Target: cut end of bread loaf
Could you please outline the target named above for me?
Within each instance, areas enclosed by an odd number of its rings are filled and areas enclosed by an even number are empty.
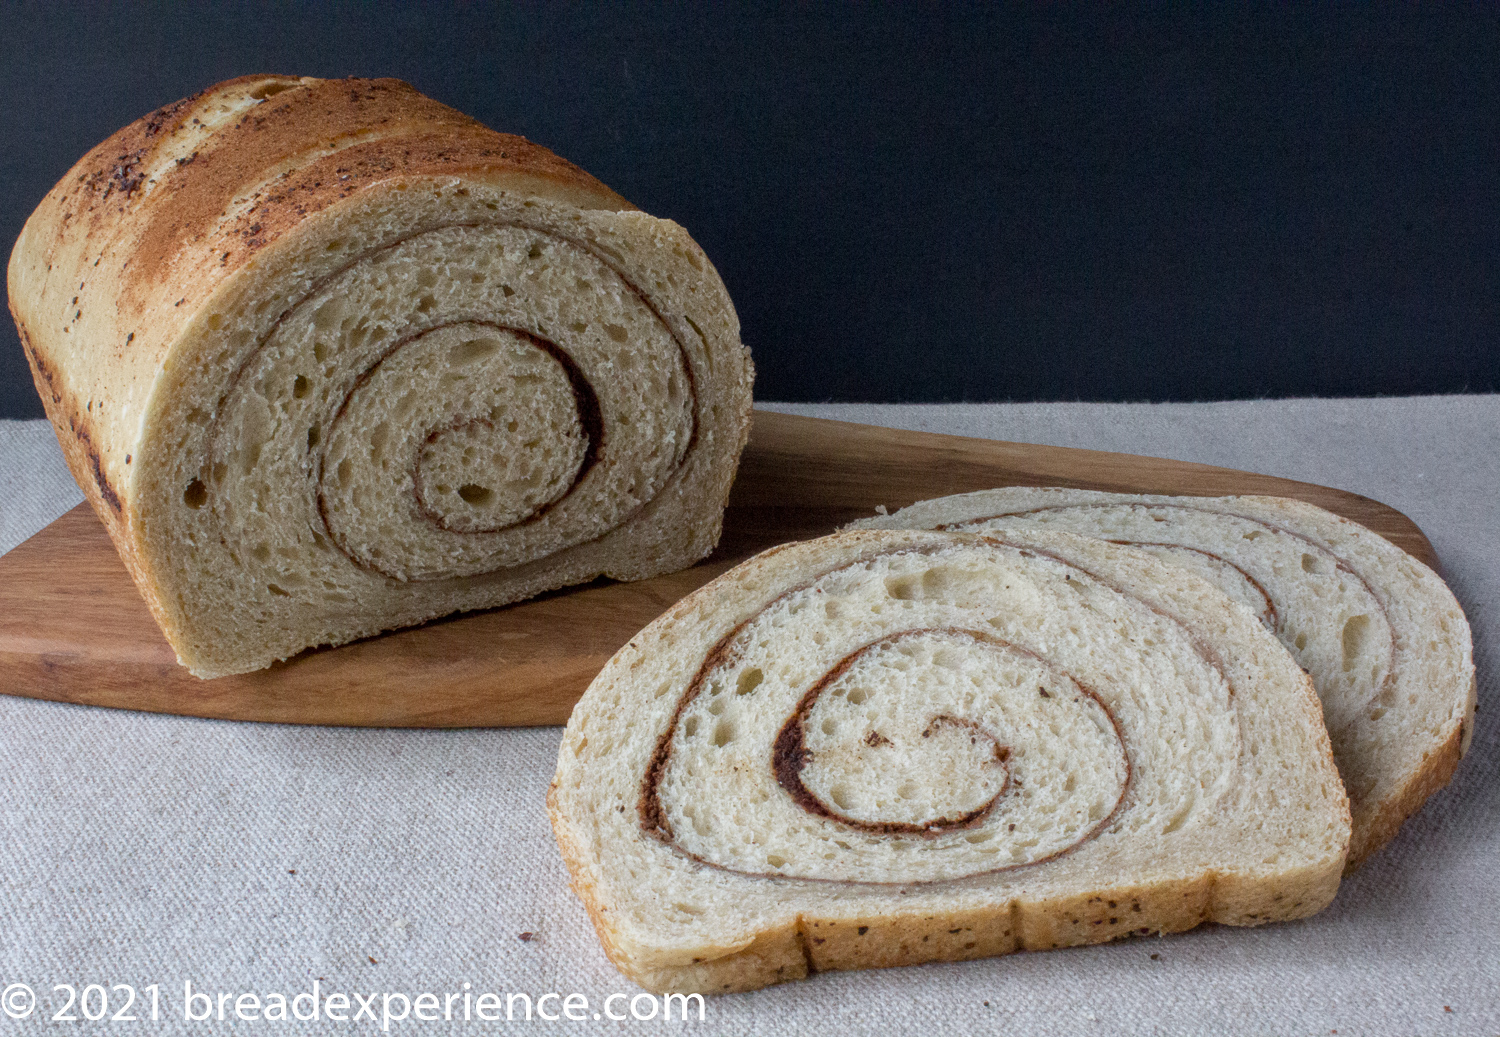
[[[490,607],[600,576],[639,579],[689,566],[712,550],[748,424],[752,370],[729,296],[703,252],[678,225],[641,213],[592,177],[524,139],[494,132],[394,80],[332,81],[265,76],[232,81],[150,115],[92,151],[37,209],[11,258],[10,297],[37,381],[66,453],[183,664],[201,677],[253,670],[314,645],[337,644],[460,610]]]
[[[1207,920],[1243,926],[1307,916],[1333,898],[1348,847],[1349,815],[1309,680],[1261,625],[1209,584],[1136,550],[1065,534],[976,535],[861,531],[773,549],[682,600],[612,659],[573,712],[548,803],[561,851],[612,961],[647,989],[710,992],[748,989],[821,971],[968,958],[1186,929]]]
[[[1351,870],[1395,836],[1401,824],[1450,779],[1472,736],[1475,688],[1471,633],[1462,609],[1440,577],[1427,566],[1363,526],[1300,500],[1252,496],[1204,498],[1117,494],[1068,489],[1012,487],[919,502],[892,515],[860,520],[851,529],[929,528],[970,531],[1062,530],[1137,546],[1209,580],[1256,616],[1310,675],[1319,694],[1335,755],[1352,804],[1353,834],[1349,862]]]

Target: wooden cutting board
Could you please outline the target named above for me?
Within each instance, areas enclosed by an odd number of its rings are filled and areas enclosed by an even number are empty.
[[[310,724],[407,727],[519,726],[563,723],[592,678],[619,647],[677,600],[746,557],[776,543],[822,535],[882,504],[893,509],[925,498],[1004,485],[1055,485],[1113,491],[1200,495],[1259,493],[1301,498],[1364,524],[1435,568],[1432,547],[1411,519],[1379,502],[1337,489],[1229,469],[1132,455],[972,439],[758,412],[727,511],[721,546],[708,560],[684,572],[636,583],[600,581],[511,606],[439,621],[334,649],[314,650],[260,672],[202,681],[180,668],[93,512],[82,504],[0,559],[0,692],[56,701],[216,718]]]

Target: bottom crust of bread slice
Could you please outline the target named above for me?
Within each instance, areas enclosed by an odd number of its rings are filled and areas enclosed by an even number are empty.
[[[713,993],[751,989],[825,970],[889,966],[1094,943],[1129,935],[1185,930],[1207,920],[1246,926],[1308,916],[1332,900],[1350,839],[1348,807],[1310,680],[1256,618],[1206,581],[1135,549],[1062,533],[959,534],[870,530],[765,551],[681,601],[612,658],[575,709],[564,736],[548,804],[562,855],[612,961],[647,990]]]
[[[1132,544],[1200,574],[1254,611],[1309,673],[1320,696],[1335,755],[1351,804],[1353,831],[1347,869],[1352,870],[1392,838],[1404,821],[1449,781],[1472,736],[1476,688],[1470,627],[1452,592],[1435,572],[1373,531],[1313,505],[1292,499],[1248,496],[1209,498],[1127,495],[1065,489],[1005,488],[919,502],[892,515],[855,522],[856,528],[934,528],[971,531],[1062,530]]]

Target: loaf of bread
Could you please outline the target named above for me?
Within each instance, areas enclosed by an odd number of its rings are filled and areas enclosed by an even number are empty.
[[[394,80],[322,80],[260,75],[231,81],[150,114],[96,147],[54,188],[27,223],[9,262],[9,300],[36,382],[69,463],[183,664],[203,678],[261,668],[311,645],[336,644],[457,611],[498,605],[602,575],[634,580],[686,567],[711,551],[748,426],[752,370],[731,302],[708,258],[679,225],[640,212],[593,177],[524,139],[496,132]]]
[[[856,528],[930,528],[973,531],[1064,530],[1134,545],[1202,575],[1250,609],[1279,638],[1314,681],[1353,813],[1350,869],[1386,843],[1430,795],[1447,784],[1472,735],[1476,688],[1469,626],[1450,590],[1431,569],[1367,528],[1300,500],[1263,497],[1193,498],[1113,494],[1082,490],[1016,487],[972,493],[917,503],[892,515],[854,522]]]
[[[646,628],[609,662],[573,711],[548,800],[559,847],[609,956],[624,973],[652,991],[746,990],[823,971],[969,958],[1186,929],[1208,920],[1241,926],[1306,917],[1335,895],[1349,839],[1349,811],[1309,679],[1261,624],[1210,584],[1141,551],[1071,534],[1022,531],[988,535],[863,530],[771,549],[703,587]]]

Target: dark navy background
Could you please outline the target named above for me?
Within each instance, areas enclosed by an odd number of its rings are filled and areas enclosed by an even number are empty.
[[[228,77],[255,72],[399,77],[496,128],[526,135],[586,168],[646,210],[682,222],[711,255],[728,285],[759,368],[758,397],[785,400],[1190,400],[1269,396],[1500,391],[1500,8],[1234,7],[1101,13],[1044,6],[446,5],[0,4],[0,236],[8,248],[38,200],[85,150],[137,116]],[[0,331],[0,417],[40,416],[13,328]]]

